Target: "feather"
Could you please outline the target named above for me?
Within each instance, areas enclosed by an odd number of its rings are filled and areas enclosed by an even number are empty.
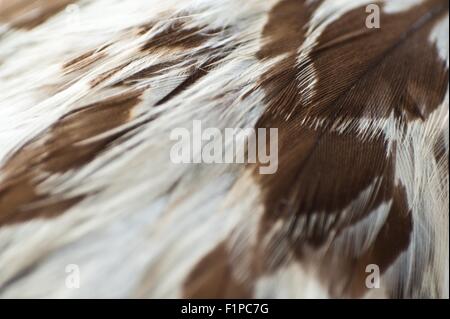
[[[448,0],[330,0],[168,1],[110,0],[46,1],[4,0],[0,2],[0,297],[75,298],[171,298],[443,298],[449,296],[448,257]],[[257,139],[265,128],[278,129],[278,170],[273,174],[259,174],[264,163],[176,164],[171,161],[171,130],[185,128],[194,135],[193,122],[199,120],[209,128],[255,129]],[[78,290],[65,287],[67,265],[79,266],[81,280]],[[368,28],[366,24],[370,3],[380,7],[380,28]],[[367,287],[368,267],[376,265],[380,272],[380,288]],[[234,146],[226,140],[224,154]]]

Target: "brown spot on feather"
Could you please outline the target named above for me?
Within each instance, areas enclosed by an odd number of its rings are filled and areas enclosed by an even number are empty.
[[[100,74],[94,79],[90,82],[91,87],[94,88],[106,81],[121,71],[130,64],[132,63],[132,61],[128,61],[124,63]]]
[[[361,141],[355,138],[354,134],[342,135],[335,133],[326,133],[303,129],[288,132],[289,140],[280,145],[280,160],[278,173],[261,178],[261,187],[266,190],[265,197],[266,214],[263,219],[262,234],[267,233],[265,229],[281,218],[287,221],[294,216],[291,226],[290,240],[294,249],[298,254],[302,255],[300,243],[307,243],[311,245],[320,246],[326,241],[329,235],[329,230],[311,218],[316,213],[328,214],[329,219],[333,214],[336,222],[342,227],[358,221],[363,218],[375,208],[388,199],[392,191],[393,164],[387,155],[387,145],[383,138]],[[376,191],[367,203],[362,203],[358,210],[349,212],[351,219],[347,220],[341,214],[362,192],[370,187],[378,179]],[[315,229],[312,233],[304,232],[294,236],[298,218],[306,218],[305,229]],[[296,145],[289,144],[290,139],[299,141]]]
[[[52,194],[42,193],[38,187],[49,175],[63,173],[87,164],[109,147],[119,138],[124,135],[126,131],[119,131],[113,134],[107,134],[102,138],[90,142],[89,139],[97,137],[119,127],[129,121],[132,109],[140,102],[141,91],[131,91],[82,108],[63,117],[53,126],[15,153],[3,167],[4,177],[0,182],[0,227],[6,225],[27,221],[37,218],[52,218],[61,214],[85,196],[79,195],[71,198],[67,198],[61,194]]]
[[[264,45],[257,54],[257,58],[264,60],[286,54],[286,57],[262,76],[257,87],[263,87],[268,94],[266,101],[268,105],[265,113],[275,114],[278,112],[284,114],[301,100],[300,93],[302,86],[308,86],[308,83],[300,83],[297,77],[297,71],[296,67],[299,48],[305,40],[307,25],[314,11],[319,5],[321,1],[317,1],[313,3],[307,4],[305,0],[282,0],[273,7],[269,16],[269,20],[265,26],[263,31]]]
[[[183,18],[179,18],[171,24],[158,32],[142,46],[141,50],[143,51],[154,50],[162,48],[173,49],[189,49],[198,47],[222,31],[221,29],[210,29],[198,27],[190,27],[187,23],[187,19]]]
[[[196,83],[201,79],[207,75],[210,71],[214,69],[215,65],[223,59],[225,55],[210,59],[209,59],[198,67],[193,67],[190,75],[179,85],[163,98],[154,105],[157,106],[161,105],[165,103]]]
[[[393,202],[386,221],[372,244],[366,252],[356,260],[351,272],[352,276],[346,289],[346,293],[353,298],[360,298],[367,292],[366,281],[367,276],[366,267],[369,265],[377,265],[380,270],[380,274],[383,274],[393,262],[397,259],[399,255],[409,247],[413,228],[413,222],[412,213],[409,207],[405,188],[401,185],[395,187],[393,194]],[[396,296],[392,292],[390,298],[396,298],[404,296],[411,295],[411,291],[399,291]],[[423,273],[418,273],[414,276],[417,282],[417,278],[423,276]],[[387,283],[388,287],[396,283]],[[413,281],[410,282],[411,286],[413,286]]]
[[[202,299],[203,298],[251,298],[251,288],[242,283],[233,275],[232,270],[231,260],[225,244],[223,243],[215,248],[200,261],[190,273],[184,284],[183,294],[184,298]]]
[[[178,64],[181,61],[175,60],[176,61],[165,62],[152,65],[141,70],[135,73],[116,83],[113,85],[116,86],[129,85],[144,79],[148,79],[157,76],[162,75],[164,71]]]
[[[315,119],[323,119],[328,123],[336,125],[357,120],[361,118],[388,118],[392,112],[404,121],[427,118],[441,103],[448,85],[448,71],[444,68],[436,49],[428,40],[431,30],[442,14],[448,13],[448,1],[430,0],[407,11],[394,14],[382,14],[383,27],[379,29],[367,29],[364,23],[366,14],[363,7],[352,10],[326,28],[318,40],[318,46],[314,48],[310,58],[316,71],[317,81],[314,98],[306,105],[299,104],[290,106],[301,117],[309,117]],[[341,39],[343,34],[354,34],[356,30],[361,30],[362,36]],[[335,118],[335,113],[339,113],[339,117]]]
[[[393,205],[385,226],[368,254],[386,268],[396,260],[409,244],[412,223],[405,196],[394,183],[396,157],[388,153],[387,142],[383,135],[375,134],[370,138],[359,131],[360,118],[378,119],[388,117],[392,112],[403,126],[410,120],[426,120],[442,101],[448,85],[448,73],[434,48],[428,41],[429,34],[438,18],[448,10],[448,1],[431,0],[408,11],[382,17],[383,29],[367,30],[364,24],[367,15],[363,7],[352,10],[327,27],[318,39],[307,61],[297,65],[298,52],[304,37],[305,2],[284,0],[273,8],[264,35],[269,38],[257,57],[264,59],[284,54],[289,55],[263,75],[259,85],[265,90],[267,107],[256,127],[279,129],[279,170],[273,175],[257,176],[264,194],[265,211],[259,231],[262,240],[278,219],[290,225],[289,231],[275,236],[273,241],[287,241],[298,258],[307,258],[303,251],[322,246],[337,233],[341,232],[374,211],[382,203],[393,200]],[[339,215],[371,185],[377,185],[371,191],[370,197],[356,204],[346,217]],[[295,17],[300,17],[291,30],[282,31],[283,21],[295,21]],[[267,251],[263,262],[272,264],[276,251]],[[352,274],[352,266],[344,267],[340,281]],[[399,242],[382,253],[387,238]],[[297,223],[300,218],[304,223],[299,231]],[[285,262],[286,253],[275,266]],[[328,220],[334,220],[329,227],[323,227]],[[309,87],[315,79],[314,90]],[[342,261],[345,265],[346,256],[341,256]],[[323,214],[314,220],[314,214]],[[338,130],[344,123],[347,128]],[[266,265],[266,271],[273,271]],[[272,245],[276,250],[280,245]],[[373,128],[367,127],[369,133]]]
[[[109,45],[106,45],[100,48],[88,51],[82,54],[63,64],[63,70],[69,73],[75,71],[80,71],[86,67],[91,65],[106,56],[105,49],[109,47]]]
[[[14,28],[23,29],[32,29],[47,21],[49,19],[62,11],[69,5],[78,1],[76,0],[16,0],[12,1],[0,1],[0,23],[5,23],[10,25]]]
[[[74,67],[72,66],[77,65],[81,62],[89,58],[96,53],[96,50],[91,50],[71,60],[63,65],[63,67],[64,69]]]
[[[39,194],[36,189],[36,184],[39,180],[33,180],[29,175],[0,186],[0,227],[7,225],[11,225],[26,222],[36,218],[43,218],[48,219],[56,217],[83,199],[84,196],[77,196],[70,198],[66,198],[63,196],[56,196],[50,200],[48,194]]]
[[[140,101],[141,90],[122,94],[88,106],[69,114],[64,117],[53,127],[51,136],[46,142],[51,148],[46,150],[49,154],[45,160],[46,164],[46,169],[53,172],[58,172],[65,171],[73,167],[79,167],[89,162],[102,150],[118,137],[114,134],[101,140],[84,144],[78,144],[86,141],[91,138],[107,132],[124,124],[130,119],[132,110]]]

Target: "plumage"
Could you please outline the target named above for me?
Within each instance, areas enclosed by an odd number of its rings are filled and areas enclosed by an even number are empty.
[[[100,0],[44,1],[4,0],[0,2],[0,297],[89,298],[95,297],[118,298],[449,298],[448,178],[448,0],[233,0],[139,1]],[[260,174],[262,163],[206,164],[174,164],[170,158],[172,129],[191,127],[199,119],[205,127],[246,129],[278,128],[278,170],[273,174]],[[65,287],[67,265],[77,265],[80,270],[80,288]],[[370,3],[380,8],[380,28],[369,28],[366,24]],[[380,288],[369,288],[366,281],[370,264],[380,267]]]

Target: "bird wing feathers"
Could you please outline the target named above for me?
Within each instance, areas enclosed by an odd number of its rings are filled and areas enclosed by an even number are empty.
[[[38,1],[0,0],[0,297],[103,297],[330,298],[448,298],[448,203],[448,1],[444,0],[339,0],[159,1],[79,0]],[[278,129],[278,169],[274,174],[260,175],[261,162],[213,165],[203,163],[176,165],[169,158],[171,147],[170,132],[176,128],[191,129],[197,119],[207,128]],[[79,290],[65,287],[67,265],[78,265],[81,277]],[[380,272],[379,286],[371,290],[366,281],[372,265]],[[368,27],[370,7],[379,13],[379,27]]]

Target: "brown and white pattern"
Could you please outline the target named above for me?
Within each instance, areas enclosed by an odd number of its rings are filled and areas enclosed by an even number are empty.
[[[448,17],[448,0],[226,0],[222,1],[96,0],[47,1],[0,0],[0,297],[79,298],[83,297],[294,298],[442,298],[449,296],[448,177]],[[190,128],[194,119],[216,128],[279,128],[279,161],[277,174],[259,175],[259,164],[175,165],[170,162],[170,130],[179,127]],[[81,267],[81,288],[65,288],[65,267],[71,263]],[[366,28],[366,5],[373,3],[381,7],[381,29]],[[366,265],[377,264],[382,274],[380,289],[366,289]]]

